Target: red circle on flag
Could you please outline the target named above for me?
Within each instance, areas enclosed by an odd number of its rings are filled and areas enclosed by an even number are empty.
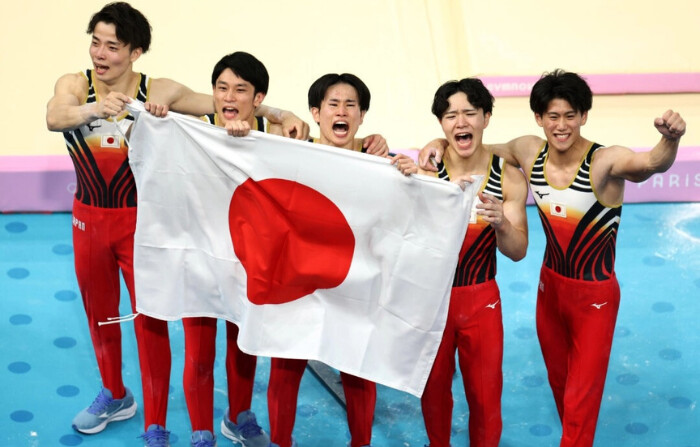
[[[557,213],[561,213],[561,207],[557,205],[556,207],[555,205],[555,210]]]
[[[107,143],[110,144],[114,144],[115,139],[113,138],[115,137],[108,137],[107,139]]]
[[[229,225],[234,251],[246,271],[248,299],[255,304],[278,304],[292,301],[312,293],[316,290],[336,287],[344,281],[348,273],[354,252],[355,240],[353,232],[341,211],[330,199],[312,188],[293,181],[278,179],[266,179],[257,182],[249,178],[235,189],[229,206]]]

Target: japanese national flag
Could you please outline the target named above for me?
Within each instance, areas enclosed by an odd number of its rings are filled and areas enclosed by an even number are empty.
[[[229,137],[224,130],[186,116],[169,113],[166,118],[154,118],[135,104],[130,107],[137,118],[130,138],[130,163],[136,179],[139,199],[134,257],[137,311],[158,318],[170,320],[190,316],[206,316],[226,319],[240,325],[239,344],[244,351],[257,355],[319,360],[339,370],[418,395],[422,393],[443,333],[453,274],[467,226],[474,190],[462,191],[457,185],[425,176],[405,177],[385,158],[254,132],[244,138]]]

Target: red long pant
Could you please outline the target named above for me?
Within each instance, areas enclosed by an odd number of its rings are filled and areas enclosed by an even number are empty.
[[[598,282],[577,280],[561,276],[544,266],[541,271],[537,302],[537,331],[551,387],[563,429],[560,447],[592,447],[603,392],[620,298],[619,286],[615,276],[608,280]]]
[[[136,214],[136,208],[102,208],[89,206],[74,200],[73,209],[73,240],[76,276],[81,293],[103,386],[111,391],[115,400],[124,397],[125,392],[122,374],[122,358],[121,329],[119,324],[99,325],[98,323],[119,315],[120,288],[119,275],[120,269],[130,296],[132,312],[136,312],[135,307],[133,264],[133,251]],[[165,427],[171,362],[171,357],[167,322],[140,314],[133,322],[136,336],[143,392],[145,427],[155,423]]]
[[[213,403],[214,381],[213,375],[216,346],[217,320],[213,318],[200,317],[196,318],[182,318],[185,337],[185,361],[183,379],[184,392],[193,431],[202,430],[213,431]],[[251,408],[257,358],[241,351],[237,343],[239,328],[234,324],[226,321],[227,345],[226,365],[230,419],[235,423],[238,414]]]
[[[501,405],[502,383],[503,331],[499,289],[493,280],[482,284],[452,288],[447,319],[442,341],[421,399],[424,421],[431,447],[449,447],[452,422],[453,399],[452,392],[452,381],[455,370],[455,351],[457,351],[469,412],[469,438],[471,447],[498,446],[502,430]]]
[[[268,406],[271,434],[271,441],[282,447],[291,447],[293,429],[295,421],[298,393],[302,377],[308,361],[299,359],[292,359],[272,358],[269,384],[268,389]],[[340,372],[346,403],[348,424],[351,437],[351,447],[359,447],[371,444],[372,425],[376,401],[376,383],[348,374]]]

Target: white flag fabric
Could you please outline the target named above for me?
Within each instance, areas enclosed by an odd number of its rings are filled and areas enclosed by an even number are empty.
[[[166,321],[194,316],[222,318],[238,324],[240,330],[238,342],[243,351],[256,355],[319,360],[339,370],[420,396],[427,381],[444,329],[452,281],[478,181],[463,192],[457,185],[425,176],[404,176],[384,158],[252,131],[247,138],[229,137],[224,130],[191,117],[170,113],[164,118],[152,117],[139,104],[129,106],[136,117],[130,139],[129,157],[139,193],[134,255],[137,311]]]

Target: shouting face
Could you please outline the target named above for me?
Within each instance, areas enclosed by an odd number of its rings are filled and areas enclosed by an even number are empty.
[[[448,98],[449,106],[440,120],[445,136],[449,143],[461,157],[467,157],[473,154],[478,147],[482,144],[483,131],[488,125],[490,114],[485,114],[483,109],[478,109],[469,102],[467,95],[463,92],[457,92]]]
[[[543,128],[545,135],[550,147],[560,152],[564,152],[573,146],[581,137],[581,127],[586,123],[587,117],[587,112],[582,113],[574,109],[568,101],[559,98],[551,100],[544,115],[534,115],[539,126]]]
[[[102,22],[98,22],[94,29],[89,53],[91,57],[94,69],[95,76],[101,81],[109,84],[118,82],[122,77],[131,75],[131,69],[132,63],[138,59],[142,52],[141,48],[133,49],[117,39],[115,25]]]
[[[218,124],[224,127],[228,122],[236,120],[247,121],[252,125],[254,120],[254,114],[255,110],[262,102],[265,95],[260,92],[255,93],[255,88],[251,83],[236,75],[229,67],[221,72],[213,88],[213,94],[215,110],[220,121]]]
[[[312,106],[311,111],[313,118],[320,126],[320,143],[341,148],[352,148],[353,141],[359,127],[362,123],[365,112],[360,110],[358,94],[354,87],[348,84],[340,83],[329,87],[319,109]]]

